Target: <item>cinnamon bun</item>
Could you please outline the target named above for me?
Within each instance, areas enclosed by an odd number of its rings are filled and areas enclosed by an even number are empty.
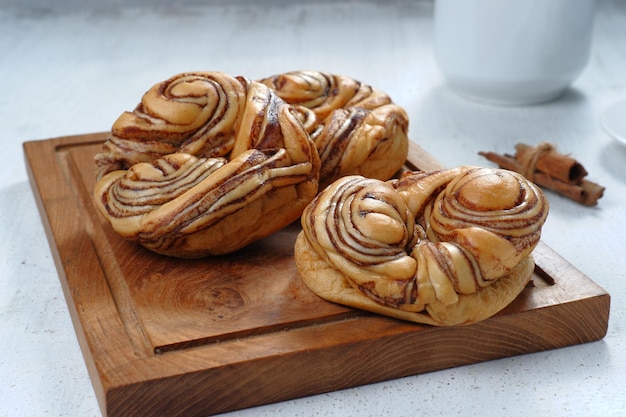
[[[408,137],[409,119],[404,109],[393,102],[390,96],[377,88],[349,77],[317,71],[294,71],[276,75],[260,80],[274,91],[288,103],[302,109],[311,136],[316,145],[321,161],[320,182],[322,188],[339,178],[348,175],[357,175],[384,180],[391,178],[404,164],[408,151]]]
[[[539,240],[549,209],[547,200],[540,189],[521,175],[507,170],[472,167],[460,167],[436,172],[408,172],[398,179],[382,181],[356,176],[342,177],[315,197],[305,210],[301,220],[303,229],[296,241],[295,258],[298,269],[305,283],[316,293],[327,300],[401,319],[432,325],[462,325],[478,322],[495,314],[511,302],[526,287],[534,268],[532,252]]]
[[[134,112],[124,112],[113,125],[112,132],[101,153],[96,156],[99,180],[94,189],[96,206],[118,234],[161,254],[186,258],[219,255],[235,251],[286,226],[299,218],[303,209],[317,193],[320,164],[317,152],[296,111],[264,84],[217,72],[195,72],[180,74],[153,86],[144,96]]]

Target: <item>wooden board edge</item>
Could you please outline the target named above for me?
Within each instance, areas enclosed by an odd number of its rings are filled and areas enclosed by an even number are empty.
[[[244,360],[225,368],[219,366],[187,373],[173,372],[171,368],[162,377],[149,380],[139,380],[135,383],[119,383],[114,380],[109,381],[113,371],[103,369],[83,328],[80,311],[75,302],[66,273],[67,265],[54,238],[55,232],[50,224],[49,214],[44,203],[47,191],[41,182],[42,175],[60,175],[53,163],[46,174],[34,173],[29,162],[35,157],[35,153],[48,152],[53,155],[59,147],[83,144],[104,139],[104,134],[96,134],[64,137],[39,141],[24,142],[29,177],[55,261],[71,316],[96,394],[104,415],[114,417],[117,409],[123,416],[132,416],[127,411],[119,409],[121,398],[127,398],[122,402],[134,401],[142,405],[139,393],[145,393],[143,388],[157,384],[164,385],[186,383],[196,380],[212,380],[227,369],[235,369],[243,375],[256,371],[259,384],[269,375],[287,372],[304,362],[309,372],[314,372],[315,365],[311,355],[316,352],[293,351],[255,360]],[[206,397],[193,397],[193,390],[188,390],[190,403],[196,404],[192,409],[188,407],[182,409],[199,414],[180,414],[184,415],[203,415],[234,410],[289,399],[390,379],[467,364],[466,362],[428,369],[418,368],[409,366],[400,371],[389,372],[381,370],[381,374],[375,377],[361,374],[358,370],[368,365],[357,361],[352,367],[337,374],[332,381],[309,381],[298,387],[285,387],[281,393],[271,392],[247,392],[248,399],[229,400],[212,396],[209,402]],[[556,348],[600,339],[606,335],[610,305],[610,296],[598,286],[598,295],[584,300],[585,317],[598,321],[603,326],[593,328],[595,332],[584,340],[570,339],[553,346],[549,344],[542,345],[541,350]],[[340,345],[325,347],[316,353],[326,352],[326,358],[335,349],[355,348],[364,350],[369,355],[373,355],[376,349],[372,349],[371,341],[353,341]],[[526,313],[538,314],[543,318],[554,318],[555,310],[561,311],[561,307],[538,309]],[[135,368],[139,366],[151,366],[152,358],[138,358],[123,365]],[[416,336],[415,332],[403,332],[388,336],[391,341],[397,342]],[[492,325],[508,318],[505,315],[476,325]],[[172,407],[177,408],[186,396],[171,398]],[[512,354],[520,354],[538,351],[534,346]],[[157,359],[165,364],[169,361],[165,355]],[[159,389],[152,395],[167,395]],[[208,352],[210,347],[199,347],[197,352],[204,350]],[[488,356],[478,361],[492,360],[497,358]],[[264,363],[263,372],[258,370],[259,363]],[[249,399],[249,395],[256,395],[254,402]],[[74,204],[68,200],[57,204]],[[336,368],[341,363],[329,362]],[[103,371],[108,382],[103,384]],[[221,405],[207,406],[217,402]],[[173,417],[178,414],[167,414]],[[439,331],[440,327],[432,330]],[[171,413],[177,412],[172,408]],[[232,404],[225,408],[225,404]]]
[[[425,331],[407,331],[404,323],[376,316],[362,317],[362,325],[375,328],[382,320],[387,322],[389,332],[375,340],[363,339],[331,344],[321,343],[306,350],[293,350],[258,359],[244,360],[191,373],[182,373],[132,386],[119,387],[107,393],[108,417],[129,417],[166,415],[173,417],[212,415],[414,375],[547,350],[596,341],[606,335],[606,328],[598,327],[608,316],[609,298],[606,294],[583,301],[584,306],[550,307],[523,312],[524,323],[534,323],[531,327],[519,326],[519,317],[501,316],[464,328],[432,327]],[[331,323],[312,330],[322,333],[349,330],[346,323]],[[214,383],[223,379],[226,373],[239,376],[230,381],[242,381],[241,385],[232,384],[225,390]],[[544,324],[548,321],[556,324],[553,329],[562,333],[557,339],[546,338]],[[287,377],[295,370],[312,378],[299,380],[295,383]],[[492,340],[475,336],[479,333],[497,335],[500,345],[494,345]],[[158,398],[170,398],[166,407],[152,408]],[[296,329],[292,333],[284,332],[280,336],[286,339],[299,332],[308,332],[312,329]],[[464,344],[468,354],[459,356],[458,343]],[[242,343],[265,343],[251,338]],[[417,356],[412,346],[421,346],[418,350],[423,356]],[[571,321],[572,313],[582,318],[577,321]],[[440,340],[453,341],[448,346]]]
[[[70,212],[75,203],[68,197],[71,193],[56,160],[58,149],[67,146],[82,145],[90,142],[102,140],[103,134],[67,136],[50,139],[27,141],[23,143],[23,149],[28,179],[32,189],[36,204],[59,278],[62,290],[71,320],[98,403],[104,416],[107,416],[106,405],[107,392],[116,381],[109,380],[110,373],[100,361],[101,354],[98,347],[94,345],[93,336],[85,325],[85,306],[81,305],[80,298],[74,293],[71,283],[73,272],[72,266],[75,262],[68,258],[67,253],[74,253],[74,248],[82,253],[93,251],[93,247],[88,239],[73,242],[73,250],[57,240],[59,230],[53,226],[51,218],[57,214]],[[109,316],[112,316],[115,304],[109,293],[109,298],[102,300],[103,304],[108,304]],[[121,344],[125,338],[122,327],[118,327],[115,338]],[[49,182],[52,178],[56,188],[47,187],[43,182]],[[34,161],[44,159],[47,163],[35,167]],[[92,253],[92,262],[97,262],[97,255]],[[54,196],[55,192],[61,192],[60,196]],[[50,210],[50,206],[59,208]],[[74,222],[80,220],[73,217]]]

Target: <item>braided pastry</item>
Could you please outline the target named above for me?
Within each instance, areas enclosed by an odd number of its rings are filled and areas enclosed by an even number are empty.
[[[408,149],[408,120],[405,111],[393,104],[387,95],[352,79],[315,72],[297,72],[275,76],[258,82],[218,72],[194,72],[179,74],[153,86],[132,112],[124,112],[115,122],[101,153],[95,156],[98,182],[94,192],[98,207],[117,233],[159,253],[181,257],[196,257],[229,253],[276,231],[297,219],[305,206],[317,192],[320,180],[325,183],[348,173],[358,173],[382,179],[389,179],[404,163]]]
[[[387,94],[371,86],[348,77],[316,71],[296,71],[268,77],[260,81],[272,89],[288,103],[298,107],[303,115],[303,119],[317,148],[321,160],[320,183],[323,188],[340,177],[348,175],[357,175],[384,180],[391,178],[402,166],[406,160],[408,149],[408,117],[403,108],[393,103]]]
[[[356,176],[343,177],[319,194],[306,208],[301,219],[303,228],[298,236],[295,249],[296,264],[306,284],[316,293],[327,300],[401,319],[433,325],[458,325],[474,323],[495,314],[511,302],[527,284],[534,268],[531,252],[539,241],[541,230],[548,213],[548,202],[539,188],[519,174],[505,170],[470,167],[459,167],[442,171],[405,173],[401,178],[385,182]]]
[[[123,113],[115,123],[102,153],[96,156],[99,180],[94,189],[96,205],[117,233],[158,253],[179,257],[198,257],[228,253],[243,247],[284,227],[299,218],[303,209],[318,192],[319,157],[295,110],[263,84],[217,72],[197,72],[177,75],[151,88],[134,111]]]

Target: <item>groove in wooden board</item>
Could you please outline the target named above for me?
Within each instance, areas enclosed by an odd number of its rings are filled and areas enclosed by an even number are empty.
[[[90,243],[83,234],[73,233],[81,228],[80,216],[71,216],[77,209],[71,193],[62,177],[56,158],[56,152],[64,146],[75,146],[77,137],[64,137],[51,140],[47,140],[24,143],[27,170],[46,233],[68,307],[85,362],[99,403],[106,417],[106,393],[110,387],[112,372],[121,363],[132,361],[135,355],[128,348],[128,339],[125,334],[118,313],[108,290],[107,282],[92,251]],[[85,142],[94,137],[100,138],[100,134],[80,136],[80,142]]]
[[[554,348],[554,341],[548,337],[537,338],[544,330],[545,323],[555,323],[548,331],[549,335],[564,335],[567,343],[582,343],[588,340],[574,336],[580,334],[579,322],[573,327],[561,328],[552,310],[542,309],[524,313],[524,320],[533,324],[533,328],[522,325],[519,317],[501,316],[473,327],[457,328],[434,328],[397,323],[377,317],[359,318],[357,322],[333,323],[327,331],[321,326],[310,329],[298,329],[292,332],[283,332],[272,336],[266,335],[231,343],[243,344],[242,351],[253,351],[258,345],[280,347],[282,351],[276,351],[259,361],[252,357],[247,360],[233,360],[233,365],[226,370],[218,366],[212,367],[208,375],[178,375],[174,387],[211,387],[210,391],[174,392],[183,404],[198,402],[199,397],[210,403],[210,408],[219,412],[260,404],[258,400],[263,397],[263,403],[280,401],[305,395],[330,391],[356,385],[427,372],[504,357]],[[154,383],[145,393],[155,398],[168,393],[162,391],[165,384]],[[365,328],[374,338],[355,332],[356,328]],[[328,344],[328,334],[345,336]],[[215,383],[226,379],[233,380],[232,384],[226,387]],[[240,393],[238,405],[234,405],[233,390]],[[131,403],[131,397],[124,400],[117,398],[115,403],[126,404]],[[294,384],[294,372],[305,377]],[[228,353],[232,346],[228,343],[220,347]],[[593,316],[592,312],[582,309],[584,317]],[[303,334],[296,344],[292,340],[298,333]],[[595,308],[594,303],[589,303],[589,308]],[[272,392],[260,392],[269,388]],[[268,337],[273,340],[267,345]],[[306,346],[306,351],[299,350]]]
[[[85,230],[90,237],[90,242],[93,246],[100,262],[100,267],[104,273],[115,303],[117,311],[137,355],[147,356],[151,355],[153,349],[140,317],[138,316],[136,307],[123,272],[117,259],[110,240],[105,237],[105,229],[96,225],[99,221],[88,188],[84,188],[81,179],[84,175],[73,157],[73,151],[77,147],[65,147],[57,150],[59,163],[71,188],[76,191],[75,200],[78,210],[83,221]]]
[[[585,277],[579,270],[573,269],[567,261],[551,249],[542,243],[542,249],[534,254],[536,263],[542,271],[553,279],[556,285],[551,293],[551,298],[544,301],[548,304],[559,304],[563,302],[569,302],[590,297],[604,290],[590,279],[586,285],[579,285],[575,284]]]
[[[265,241],[229,258],[231,266],[216,261],[172,262],[119,238],[93,209],[90,191],[94,185],[92,156],[105,138],[104,133],[30,142],[24,144],[29,173],[81,347],[104,415],[125,417],[137,415],[201,416],[404,376],[595,340],[606,335],[610,303],[607,293],[542,243],[535,252],[539,272],[532,277],[536,287],[528,287],[511,305],[494,317],[472,326],[457,328],[440,328],[410,324],[356,311],[322,301],[302,287],[290,257],[289,242],[298,230],[297,224],[279,233],[278,241]],[[411,146],[409,168],[440,169],[440,165],[419,147]],[[278,300],[250,282],[270,276],[275,280],[268,288],[278,293]],[[239,298],[253,306],[253,313],[233,313],[241,309]],[[171,307],[166,301],[172,293],[183,293]],[[275,255],[254,257],[268,246]],[[551,286],[542,277],[544,272],[555,281]],[[202,310],[208,306],[213,306],[213,316]],[[141,340],[143,333],[149,340],[147,348]],[[213,279],[209,271],[220,271]],[[133,334],[133,326],[144,327]],[[217,310],[225,312],[218,321]],[[177,320],[182,330],[176,333]],[[110,285],[117,278],[122,283]],[[198,290],[199,296],[188,295]],[[280,304],[283,297],[290,302]]]
[[[93,155],[100,148],[99,143],[96,148],[79,146],[68,148],[69,158],[67,163],[75,168],[68,174],[82,202],[80,212],[87,214],[91,237],[104,269],[125,325],[137,346],[143,346],[144,334],[153,351],[160,352],[267,332],[272,332],[355,314],[352,310],[325,302],[309,291],[298,278],[293,259],[293,244],[300,227],[295,224],[234,254],[224,257],[193,260],[179,260],[155,254],[119,237],[95,211],[91,193],[95,183],[93,175],[84,174],[94,172]]]

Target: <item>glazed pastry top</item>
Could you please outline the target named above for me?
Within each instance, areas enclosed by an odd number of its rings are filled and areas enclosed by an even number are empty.
[[[508,274],[525,257],[529,255],[539,241],[542,226],[548,213],[548,203],[540,189],[519,174],[504,170],[469,167],[460,167],[443,171],[407,173],[399,179],[386,182],[352,176],[337,181],[317,196],[304,212],[302,219],[304,232],[312,246],[349,279],[352,285],[368,296],[385,305],[419,312],[434,299],[449,304],[455,303],[459,294],[470,294]]]

